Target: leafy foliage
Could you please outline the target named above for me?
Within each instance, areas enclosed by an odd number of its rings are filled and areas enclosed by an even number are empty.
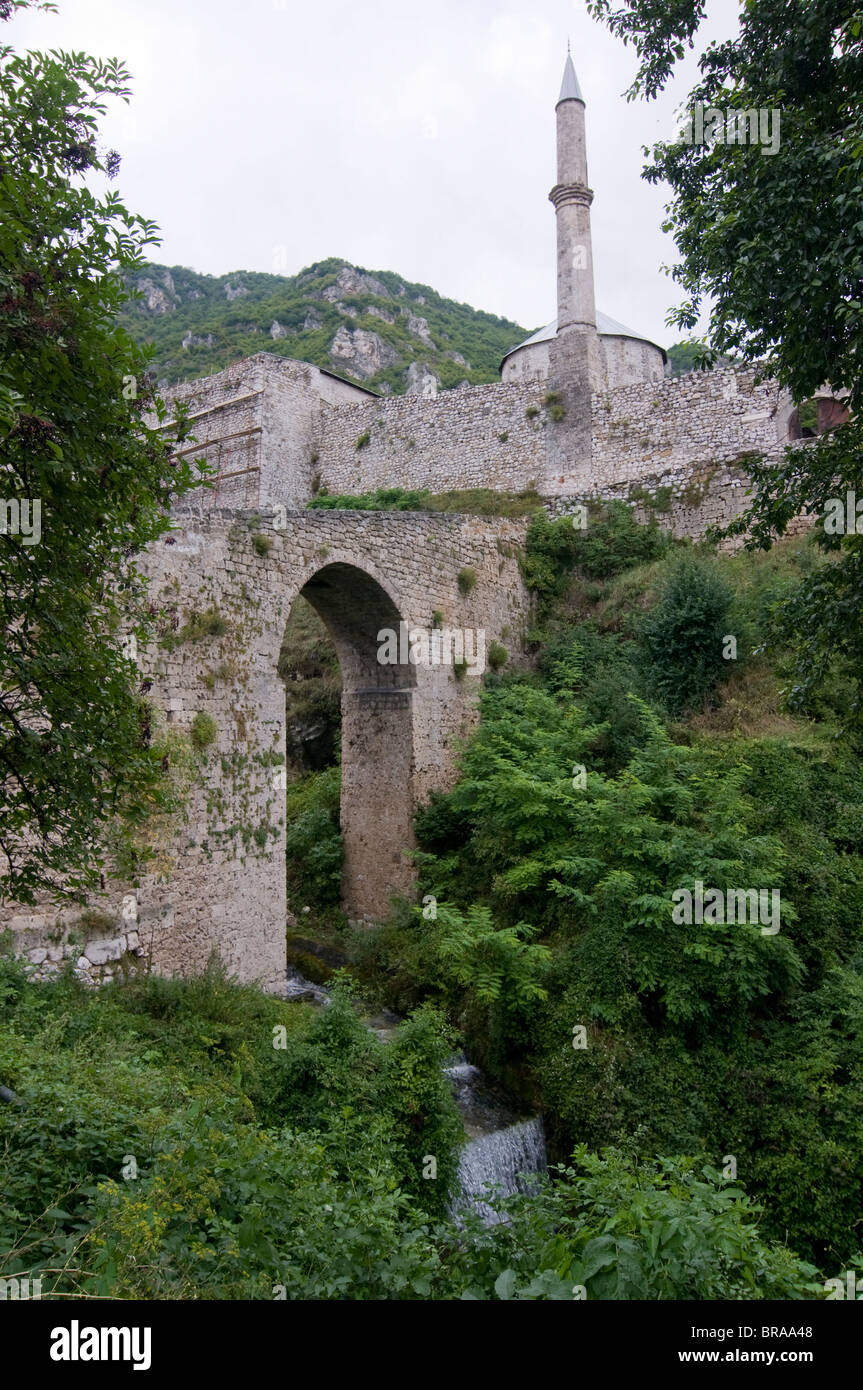
[[[513,1264],[495,1277],[494,1288],[499,1299],[572,1299],[577,1288],[590,1300],[716,1300],[802,1299],[824,1290],[815,1278],[817,1271],[780,1246],[762,1243],[755,1223],[760,1211],[738,1187],[724,1183],[717,1171],[706,1164],[699,1172],[691,1161],[662,1159],[642,1162],[615,1148],[597,1156],[581,1145],[574,1150],[573,1165],[561,1168],[554,1185],[504,1203],[511,1225],[499,1243],[509,1248]]]
[[[151,626],[134,554],[168,528],[167,507],[194,481],[192,464],[176,459],[177,444],[144,424],[144,413],[160,407],[147,382],[147,358],[115,321],[126,295],[122,274],[141,263],[142,248],[156,240],[154,225],[126,210],[116,193],[96,194],[103,180],[117,171],[118,155],[99,153],[98,123],[108,97],[128,98],[128,75],[120,62],[66,53],[17,55],[5,45],[0,51],[0,466],[14,523],[0,532],[0,619],[4,633],[0,673],[0,843],[4,895],[30,903],[38,890],[83,889],[99,884],[106,824],[115,819],[114,851],[134,858],[134,831],[163,798],[158,762],[141,731],[146,718],[135,690],[136,667],[122,654],[121,633],[144,640]],[[41,509],[39,536],[15,529],[20,507]]]
[[[319,494],[307,505],[312,509],[413,511],[418,510],[440,511],[499,516],[528,516],[537,509],[541,500],[536,492],[530,489],[517,493],[507,493],[485,488],[458,490],[435,494],[423,489],[408,489],[395,487],[380,489],[364,494]]]
[[[284,635],[277,669],[285,684],[286,716],[286,743],[290,762],[299,772],[322,771],[338,760],[341,722],[341,672],[333,641],[325,625],[312,606],[301,594],[294,602]]]
[[[571,1299],[573,1283],[584,1283],[589,1298],[668,1297],[801,1297],[811,1272],[758,1234],[757,1211],[740,1192],[674,1163],[638,1164],[624,1155],[576,1153],[576,1168],[504,1204],[508,1220],[490,1229],[466,1213],[457,1229],[447,1215],[461,1125],[440,1068],[452,1042],[436,1011],[421,1008],[385,1046],[359,1022],[343,990],[319,1013],[230,983],[216,968],[195,980],[140,979],[90,995],[71,978],[37,985],[9,960],[0,962],[0,1068],[26,1105],[0,1108],[0,1138],[7,1158],[0,1179],[0,1274],[42,1277],[43,1297],[98,1296],[150,1299]],[[437,1179],[423,1180],[421,1167],[429,1153],[438,1156]]]
[[[729,669],[723,650],[732,598],[731,590],[706,561],[687,555],[680,558],[667,580],[658,602],[642,625],[641,638],[645,651],[649,685],[662,705],[673,715],[700,707],[715,694],[716,688]]]
[[[545,511],[537,512],[528,530],[522,567],[525,583],[537,596],[540,615],[545,615],[564,592],[573,568],[588,577],[607,578],[628,568],[663,555],[670,545],[669,537],[653,521],[647,526],[640,526],[636,521],[631,508],[622,502],[613,501],[591,509],[587,525],[584,529],[573,524],[573,518],[565,516],[552,520]]]
[[[340,896],[343,849],[339,821],[340,793],[340,768],[336,766],[306,776],[288,786],[286,796],[286,848],[289,899],[298,907],[309,905],[325,907],[337,904]]]
[[[499,678],[483,692],[482,721],[464,752],[460,782],[417,815],[421,893],[466,920],[481,907],[498,934],[526,921],[540,932],[530,942],[551,951],[540,978],[544,994],[519,1013],[492,1013],[479,1003],[477,981],[452,979],[432,922],[397,914],[356,948],[363,978],[386,982],[387,998],[404,1009],[428,996],[445,1005],[466,1033],[468,1053],[496,1076],[538,1097],[555,1153],[565,1158],[575,1145],[636,1144],[641,1155],[699,1155],[698,1163],[716,1168],[733,1153],[746,1188],[764,1204],[763,1229],[831,1270],[860,1246],[853,1227],[860,1168],[863,1067],[859,1005],[863,870],[863,779],[852,749],[832,742],[834,711],[823,707],[828,726],[798,725],[780,712],[774,677],[773,731],[754,737],[712,732],[700,713],[668,732],[646,697],[652,662],[638,631],[662,608],[682,562],[672,553],[599,584],[576,578],[547,622],[550,636],[537,655],[537,675]],[[766,557],[683,558],[682,565],[733,605],[735,630],[752,638],[816,559],[810,547],[788,545]],[[781,891],[781,931],[763,936],[757,923],[675,925],[671,893],[698,880],[721,889],[752,885]],[[669,628],[668,653],[683,666],[701,628],[702,609],[696,604],[692,621]],[[722,686],[762,697],[754,658]],[[586,1048],[573,1047],[575,1026],[585,1029]]]

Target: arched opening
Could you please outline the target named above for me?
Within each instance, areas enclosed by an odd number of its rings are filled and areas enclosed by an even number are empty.
[[[830,432],[848,422],[850,415],[847,405],[848,391],[841,391],[834,396],[830,388],[825,388],[809,399],[795,406],[788,417],[787,436],[790,441],[815,437]]]
[[[378,918],[386,914],[392,894],[408,891],[414,874],[404,852],[413,844],[413,694],[417,674],[412,664],[385,664],[378,660],[381,631],[400,632],[401,616],[392,598],[372,576],[349,563],[326,564],[306,582],[292,608],[278,669],[286,683],[287,756],[290,776],[317,774],[318,800],[308,809],[307,832],[320,831],[321,844],[307,846],[323,876],[332,875],[333,857],[323,842],[332,831],[327,822],[327,799],[336,780],[326,772],[341,756],[340,824],[342,840],[341,899],[351,918]]]

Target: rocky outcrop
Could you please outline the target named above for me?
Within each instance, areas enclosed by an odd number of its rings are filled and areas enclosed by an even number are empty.
[[[144,277],[137,281],[137,288],[143,293],[146,312],[157,314],[173,313],[176,307],[176,292],[172,276],[167,270],[161,273],[160,282],[148,277]]]
[[[211,334],[204,336],[195,335],[189,330],[182,339],[181,346],[183,350],[188,350],[193,347],[213,347],[213,338]]]
[[[351,330],[343,326],[338,329],[331,346],[329,356],[334,365],[340,367],[359,380],[365,380],[373,376],[379,371],[395,364],[399,358],[397,352],[376,333],[358,328]]]
[[[413,335],[419,338],[428,345],[433,345],[428,323],[426,319],[411,313],[408,315],[407,324],[408,331]]]
[[[321,298],[334,303],[344,295],[359,296],[370,294],[380,298],[390,299],[391,295],[382,282],[375,277],[353,267],[347,266],[340,269],[335,283],[321,291]]]
[[[405,374],[407,385],[405,395],[419,395],[426,399],[432,399],[437,396],[440,385],[440,378],[425,365],[414,362],[410,364]]]

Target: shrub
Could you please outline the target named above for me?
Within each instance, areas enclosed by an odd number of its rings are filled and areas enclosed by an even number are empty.
[[[581,1146],[574,1152],[574,1166],[560,1168],[558,1182],[500,1203],[509,1225],[495,1228],[495,1259],[487,1277],[499,1299],[572,1299],[574,1286],[582,1286],[589,1300],[718,1300],[807,1299],[823,1291],[814,1267],[801,1261],[782,1245],[765,1242],[756,1225],[760,1212],[739,1187],[725,1184],[716,1170],[706,1166],[699,1171],[686,1160],[660,1159],[643,1163],[615,1148],[596,1156]],[[509,1268],[499,1270],[508,1251],[512,1258]],[[493,1297],[488,1287],[476,1297]]]
[[[474,567],[465,567],[459,570],[457,577],[457,585],[460,593],[464,596],[469,595],[475,587],[477,582],[477,575]]]
[[[197,712],[193,720],[190,730],[190,736],[193,746],[200,751],[208,747],[215,741],[218,733],[218,724],[213,717],[203,712]]]
[[[187,641],[198,641],[205,637],[221,636],[227,633],[230,625],[215,605],[202,612],[193,610],[188,613],[186,622],[178,631],[166,634],[161,640],[162,645],[171,649]]]
[[[544,510],[536,514],[528,530],[521,567],[525,583],[538,597],[540,616],[546,616],[563,593],[573,568],[589,579],[607,579],[637,565],[660,558],[672,544],[671,538],[653,522],[643,526],[636,521],[632,509],[622,502],[613,501],[591,512],[588,525],[584,530],[573,526],[571,518],[563,517],[552,520]]]
[[[340,768],[333,767],[314,773],[288,786],[286,796],[286,844],[288,889],[290,898],[299,906],[308,905],[323,907],[336,905],[340,897],[343,849],[339,821],[340,789]]]
[[[715,695],[716,687],[730,669],[723,657],[723,638],[727,631],[732,592],[711,563],[691,555],[679,557],[663,588],[658,602],[642,625],[640,637],[642,667],[649,689],[668,711],[674,715],[702,707]]]
[[[496,641],[492,641],[489,646],[488,653],[488,663],[491,668],[496,671],[507,663],[509,656],[507,649],[503,645]]]
[[[274,541],[271,536],[261,533],[255,533],[252,538],[252,544],[257,554],[262,557],[266,557],[273,550]]]
[[[423,489],[386,488],[363,494],[338,494],[325,496],[325,488],[307,504],[310,509],[381,510],[422,510],[494,516],[521,517],[532,514],[542,502],[532,482],[527,488],[517,493],[506,492],[490,488],[477,488],[454,490],[436,494]]]

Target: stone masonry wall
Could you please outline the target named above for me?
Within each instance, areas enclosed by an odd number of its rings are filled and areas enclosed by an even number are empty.
[[[706,470],[742,461],[747,453],[775,450],[779,442],[781,393],[775,381],[756,383],[753,369],[730,369],[707,373],[693,372],[655,382],[645,382],[593,397],[593,453],[590,482],[599,487],[638,482],[655,475],[666,477],[669,483],[683,488]]]
[[[548,382],[514,382],[447,393],[433,401],[405,396],[329,413],[321,422],[319,474],[330,493],[358,493],[385,486],[426,487],[434,492],[476,486],[518,491],[534,483],[546,498],[619,497],[636,503],[667,493],[664,504],[678,534],[701,536],[709,525],[729,520],[743,509],[747,485],[746,459],[755,453],[778,457],[787,442],[788,401],[773,380],[757,383],[753,369],[729,369],[650,381],[593,394],[590,451],[585,450],[585,416],[570,409],[563,421],[555,422],[544,404]]]
[[[183,799],[183,810],[154,821],[147,832],[156,860],[138,885],[114,883],[76,911],[71,937],[51,911],[5,914],[1,924],[14,926],[18,950],[40,971],[73,958],[88,979],[145,962],[158,973],[199,972],[214,951],[237,976],[279,991],[284,984],[286,907],[284,782],[285,694],[276,663],[291,605],[301,590],[331,628],[343,674],[343,799],[346,905],[353,916],[384,915],[392,892],[410,892],[414,873],[403,852],[412,848],[412,818],[418,802],[454,781],[456,747],[476,719],[480,674],[458,675],[452,666],[389,666],[378,663],[380,628],[430,628],[436,611],[449,627],[484,629],[487,643],[497,639],[518,661],[531,607],[515,559],[526,523],[427,513],[292,512],[278,531],[252,514],[206,510],[178,513],[175,530],[150,547],[140,561],[162,614],[159,641],[141,658],[142,676],[154,708],[153,737],[165,747]],[[459,573],[473,571],[473,588],[461,593]]]
[[[332,493],[356,493],[383,487],[427,488],[433,492],[480,487],[516,491],[541,483],[546,461],[541,402],[547,388],[539,382],[488,385],[446,392],[431,400],[415,396],[390,397],[355,408],[330,412],[322,418],[319,467],[321,482]]]
[[[185,446],[192,457],[202,454],[221,471],[215,487],[194,494],[190,502],[205,507],[301,509],[319,488],[353,494],[390,486],[440,491],[478,487],[517,491],[534,485],[549,500],[589,496],[622,497],[636,502],[662,493],[681,534],[699,535],[713,522],[727,520],[742,508],[747,484],[746,459],[756,452],[776,456],[787,442],[790,402],[773,381],[757,383],[753,369],[728,369],[649,381],[593,394],[589,428],[586,411],[569,408],[560,422],[546,403],[549,382],[517,381],[447,392],[431,400],[415,395],[380,399],[310,365],[262,353],[181,392],[189,400],[197,443]]]
[[[190,411],[193,438],[181,451],[194,461],[201,457],[218,474],[213,486],[194,491],[185,501],[202,508],[254,508],[272,497],[288,509],[302,507],[312,495],[319,448],[321,416],[371,399],[369,393],[310,364],[261,352],[210,377],[175,388],[164,395],[169,411],[181,400]]]
[[[752,369],[730,369],[708,373],[693,373],[597,394],[592,398],[593,446],[590,462],[547,473],[544,490],[551,511],[568,511],[573,503],[593,498],[622,500],[634,505],[640,520],[653,516],[679,536],[702,537],[710,526],[726,525],[746,508],[749,483],[746,462],[754,454],[780,459],[787,443],[788,400],[773,380],[757,384]],[[548,427],[566,437],[566,424]]]

